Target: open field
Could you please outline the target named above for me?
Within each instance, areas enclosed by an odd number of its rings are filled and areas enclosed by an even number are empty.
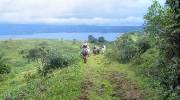
[[[64,68],[54,70],[45,77],[41,76],[38,72],[38,68],[42,65],[38,61],[34,61],[28,62],[28,60],[22,57],[22,54],[20,54],[20,51],[29,49],[36,48],[41,44],[46,44],[47,48],[55,49],[64,53],[69,53],[73,54],[80,59],[79,52],[80,48],[80,43],[76,42],[57,40],[10,40],[6,41],[0,41],[1,52],[4,52],[11,68],[11,72],[9,74],[1,76],[0,89],[0,98],[3,99],[13,100],[20,99],[20,100],[25,99],[25,100],[29,99],[38,100],[36,99],[45,100],[78,100],[76,99],[83,100],[115,100],[124,99],[128,100],[133,99],[141,100],[154,98],[155,99],[160,98],[156,94],[157,91],[153,90],[149,85],[148,87],[148,81],[136,75],[131,69],[130,65],[125,65],[119,64],[113,61],[108,60],[104,55],[93,55],[88,59],[88,63],[85,65],[81,59],[78,60],[78,62]]]

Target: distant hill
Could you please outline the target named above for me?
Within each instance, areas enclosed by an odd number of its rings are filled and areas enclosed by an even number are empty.
[[[48,25],[32,24],[0,24],[0,34],[24,34],[41,33],[56,33],[60,32],[73,33],[71,32],[78,33],[78,32],[81,33],[85,32],[88,33],[86,32],[93,33],[91,32],[108,33],[123,33],[133,31],[140,31],[142,30],[142,26],[85,26],[81,25],[77,26],[70,26],[54,25]]]

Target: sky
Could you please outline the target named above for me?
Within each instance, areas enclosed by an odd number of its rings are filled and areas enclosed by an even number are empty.
[[[147,13],[147,11],[148,7],[152,4],[152,0],[0,0],[0,23],[24,24],[37,24],[68,25],[91,25],[112,26],[141,26],[143,23],[143,15]],[[162,4],[164,4],[165,0],[157,0]]]

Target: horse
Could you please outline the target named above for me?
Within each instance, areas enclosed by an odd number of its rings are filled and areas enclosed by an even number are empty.
[[[94,55],[99,54],[100,54],[101,49],[99,48],[94,47],[93,50],[93,54],[96,54]]]
[[[84,63],[87,63],[87,59],[89,55],[90,57],[90,49],[88,48],[83,48],[81,52],[82,57],[84,61]]]
[[[101,52],[104,54],[106,50],[106,46],[104,44],[101,48]]]

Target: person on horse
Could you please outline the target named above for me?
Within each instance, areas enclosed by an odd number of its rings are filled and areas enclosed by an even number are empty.
[[[87,41],[86,41],[82,44],[81,49],[82,47],[81,54],[83,57],[85,64],[87,60],[87,58],[90,54],[90,49],[89,45]]]
[[[90,50],[89,52],[90,48],[89,45],[87,41],[86,41],[82,44],[81,49],[82,47],[82,51],[85,50],[89,51],[88,52],[89,54]]]

